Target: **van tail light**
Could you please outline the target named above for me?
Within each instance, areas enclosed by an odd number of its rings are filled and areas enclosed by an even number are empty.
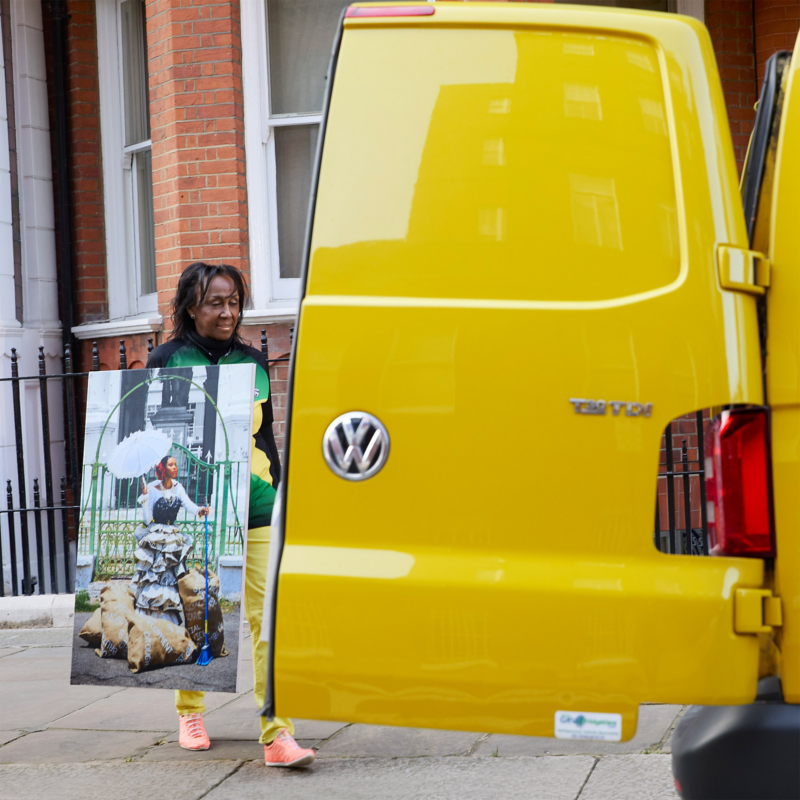
[[[775,556],[775,547],[770,440],[770,421],[768,409],[764,408],[727,410],[715,417],[706,433],[705,448],[705,473],[708,528],[712,554],[766,558]]]
[[[363,18],[368,17],[390,17],[413,16],[429,16],[435,14],[435,8],[431,5],[412,5],[408,6],[350,6],[347,10],[346,17],[350,18],[355,17]]]

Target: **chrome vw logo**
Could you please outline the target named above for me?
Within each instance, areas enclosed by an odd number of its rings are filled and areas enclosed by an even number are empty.
[[[337,476],[350,481],[360,481],[372,477],[383,467],[389,455],[389,438],[386,429],[377,418],[366,412],[354,411],[340,415],[328,427],[323,438],[323,452],[326,463]]]

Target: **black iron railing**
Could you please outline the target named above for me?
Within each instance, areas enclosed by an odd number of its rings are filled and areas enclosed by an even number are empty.
[[[0,596],[5,596],[4,575],[8,566],[12,595],[67,593],[74,591],[76,551],[75,540],[79,522],[81,487],[82,426],[85,412],[82,401],[89,372],[73,372],[73,354],[68,343],[63,355],[63,373],[47,374],[43,347],[39,347],[38,375],[19,376],[19,359],[16,349],[12,349],[10,377],[0,377],[0,385],[9,384],[12,398],[16,463],[16,486],[11,478],[6,478],[6,508],[0,508]],[[27,489],[26,448],[33,445],[23,434],[21,387],[38,383],[38,400],[41,429],[33,446],[43,450],[43,476],[33,476],[33,506],[28,504]],[[64,438],[64,474],[56,476],[60,496],[56,499],[52,455],[53,451],[48,386],[53,382],[60,382],[64,415],[63,432],[60,425],[55,439]],[[261,329],[261,351],[270,366],[290,359],[286,357],[269,359],[266,329]],[[125,340],[119,339],[119,370],[128,370]],[[98,342],[92,342],[92,371],[100,371]],[[3,527],[7,535],[7,549],[3,545]],[[148,340],[148,354],[153,348],[153,338]],[[295,329],[290,328],[290,340]]]
[[[656,547],[663,552],[691,555],[709,555],[705,480],[704,441],[704,419],[708,415],[701,410],[692,415],[688,415],[667,425],[664,435],[665,461],[659,465],[654,538]],[[692,432],[686,432],[686,436],[696,435],[696,447],[690,447],[687,438],[673,432],[673,426],[687,424]],[[676,459],[676,438],[680,438],[680,459]],[[696,459],[689,459],[689,450],[697,450]],[[700,526],[692,526],[693,517],[699,518]],[[662,516],[662,505],[666,506],[666,521]],[[666,502],[662,503],[661,498],[664,494]]]

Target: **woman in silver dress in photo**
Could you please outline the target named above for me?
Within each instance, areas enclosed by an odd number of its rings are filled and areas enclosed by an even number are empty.
[[[142,506],[142,516],[145,527],[136,534],[138,548],[135,552],[136,572],[131,583],[135,596],[136,612],[165,619],[178,625],[183,625],[181,600],[177,587],[178,579],[187,572],[185,560],[193,545],[192,537],[181,532],[175,524],[180,509],[184,508],[191,514],[202,518],[209,513],[209,507],[200,507],[191,501],[182,485],[177,481],[178,469],[176,459],[168,454],[156,466],[157,480],[146,485],[139,501]]]

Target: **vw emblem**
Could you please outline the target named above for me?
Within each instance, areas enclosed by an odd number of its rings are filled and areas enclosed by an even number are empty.
[[[373,476],[385,465],[389,452],[389,436],[383,424],[374,416],[366,412],[354,411],[340,415],[328,427],[323,438],[323,452],[326,463],[337,476],[350,481],[361,481]]]

